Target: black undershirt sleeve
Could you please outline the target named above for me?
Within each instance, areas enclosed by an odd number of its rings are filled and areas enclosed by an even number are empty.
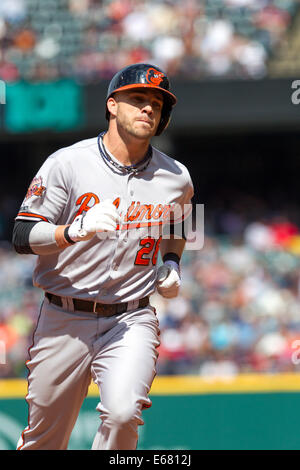
[[[29,243],[29,235],[32,228],[39,222],[31,221],[17,220],[15,222],[13,230],[12,243],[16,252],[20,254],[36,254],[32,250]]]

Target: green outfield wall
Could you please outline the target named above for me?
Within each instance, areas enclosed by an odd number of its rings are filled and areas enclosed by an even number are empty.
[[[300,374],[281,374],[274,376],[246,375],[237,377],[232,380],[207,380],[196,377],[156,377],[151,392],[152,407],[142,412],[145,424],[139,428],[139,442],[138,449],[218,450],[227,449],[239,450],[254,449],[274,449],[289,450],[300,449],[299,419],[300,415]],[[24,399],[26,392],[26,381],[0,381],[0,450],[14,449],[20,433],[27,424],[27,405]],[[93,383],[83,405],[71,437],[69,449],[89,449],[100,421],[98,413],[95,409],[98,402],[98,391]]]

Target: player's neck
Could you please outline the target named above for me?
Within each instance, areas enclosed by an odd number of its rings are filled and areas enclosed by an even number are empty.
[[[150,139],[144,140],[137,139],[133,137],[122,138],[118,133],[115,133],[110,130],[108,130],[103,138],[103,142],[107,150],[123,165],[131,165],[136,164],[144,158],[149,147]]]

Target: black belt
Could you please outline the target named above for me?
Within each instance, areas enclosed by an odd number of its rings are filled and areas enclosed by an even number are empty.
[[[96,313],[102,316],[106,316],[108,317],[126,312],[128,309],[128,302],[116,304],[102,304],[97,302],[82,300],[81,299],[69,298],[73,304],[74,310],[79,311]],[[46,292],[45,295],[50,302],[58,306],[63,307],[62,297]],[[139,300],[137,308],[141,308],[146,307],[149,303],[149,297],[145,297]]]

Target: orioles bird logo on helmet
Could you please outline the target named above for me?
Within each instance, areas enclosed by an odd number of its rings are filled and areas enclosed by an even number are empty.
[[[153,85],[159,86],[162,81],[163,80],[165,75],[164,73],[159,71],[154,68],[149,68],[146,74],[146,80],[150,83],[155,84]]]

